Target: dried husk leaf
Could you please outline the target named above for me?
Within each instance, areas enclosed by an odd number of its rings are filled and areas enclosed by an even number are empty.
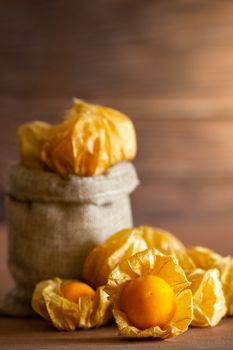
[[[193,319],[191,325],[194,326],[201,327],[216,326],[225,315],[226,313],[226,306],[224,294],[219,276],[219,271],[216,269],[211,269],[206,271],[201,269],[196,269],[187,275],[188,280],[192,283],[190,287],[193,295],[193,302],[194,312]]]
[[[233,315],[233,263],[233,259],[229,256],[223,257],[212,250],[204,247],[198,246],[194,246],[187,249],[188,254],[194,262],[197,267],[206,270],[215,268],[219,271],[220,275],[220,279],[223,286],[223,289],[226,301],[227,309],[227,315]]]
[[[183,270],[174,258],[168,255],[165,255],[155,249],[148,249],[120,262],[110,274],[105,289],[114,305],[113,314],[115,318],[121,335],[128,337],[144,338],[149,337],[158,337],[164,339],[170,337],[176,336],[185,332],[192,320],[193,315],[192,294],[189,288],[190,283],[188,281]],[[144,275],[155,275],[165,280],[172,288],[176,297],[176,311],[171,321],[167,325],[162,328],[158,326],[149,328],[144,330],[140,330],[131,324],[127,316],[120,308],[119,301],[122,290],[129,281]]]
[[[25,166],[30,168],[43,169],[45,168],[45,164],[43,162],[41,158],[42,149],[44,144],[48,141],[52,134],[53,130],[52,126],[44,122],[36,121],[31,123],[23,125],[19,129],[17,135],[19,147],[21,163]]]
[[[196,267],[206,270],[216,267],[214,266],[220,261],[222,257],[218,254],[212,250],[204,247],[198,246],[187,247],[187,252],[188,254],[192,259],[195,263]]]
[[[63,282],[60,278],[55,278],[52,280],[43,281],[37,284],[32,299],[32,306],[35,311],[44,318],[52,323],[59,330],[73,331],[80,328],[84,329],[101,326],[107,323],[112,318],[112,305],[102,287],[97,289],[94,299],[88,296],[84,296],[80,297],[77,303],[72,302],[62,296],[60,289]]]
[[[83,272],[83,277],[84,281],[91,285],[92,287],[96,288],[107,283],[108,275],[118,263],[140,251],[147,249],[147,245],[142,237],[142,230],[135,228],[128,228],[120,231],[113,235],[102,244],[94,248],[89,254],[86,259],[84,263]]]
[[[64,122],[56,127],[54,135],[44,146],[42,156],[43,161],[53,170],[64,176],[70,174],[74,174],[82,176],[90,176],[99,175],[105,172],[111,166],[123,160],[130,160],[134,158],[136,154],[136,136],[133,124],[127,116],[115,110],[106,107],[86,103],[81,100],[75,99],[73,108],[67,112],[66,119]]]
[[[185,271],[189,271],[196,267],[191,258],[187,255],[186,249],[182,242],[169,232],[159,228],[155,228],[147,226],[142,226],[140,227],[143,231],[143,237],[147,244],[148,248],[155,248],[164,254],[171,255],[176,258],[181,266]]]

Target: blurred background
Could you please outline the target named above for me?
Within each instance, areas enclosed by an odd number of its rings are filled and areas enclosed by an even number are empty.
[[[74,96],[116,108],[128,114],[135,123],[138,139],[138,153],[135,164],[142,183],[132,198],[135,224],[148,224],[161,227],[174,233],[186,243],[207,245],[223,254],[232,254],[233,242],[233,30],[233,1],[176,0],[170,1],[110,0],[77,1],[72,0],[26,1],[9,0],[0,2],[0,104],[1,108],[0,125],[0,218],[2,223],[6,220],[3,206],[5,186],[9,164],[18,159],[16,131],[20,124],[37,119],[54,123],[60,120],[66,109],[70,107]],[[2,238],[2,248],[6,243],[6,238]]]

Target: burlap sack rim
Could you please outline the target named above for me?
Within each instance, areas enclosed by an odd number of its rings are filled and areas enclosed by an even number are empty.
[[[69,175],[68,177],[64,178],[57,174],[52,172],[36,169],[27,168],[18,163],[13,163],[10,168],[9,177],[6,191],[8,195],[17,200],[36,200],[44,202],[65,202],[85,204],[85,203],[102,204],[111,202],[114,197],[132,193],[138,185],[139,181],[134,165],[128,161],[123,161],[113,166],[103,175],[92,177],[82,177],[74,175]]]

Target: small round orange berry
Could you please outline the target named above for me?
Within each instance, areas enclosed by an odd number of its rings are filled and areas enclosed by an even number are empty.
[[[93,299],[95,295],[95,291],[88,285],[84,283],[76,281],[71,281],[69,282],[65,282],[61,287],[61,292],[64,297],[65,298],[73,302],[78,302],[78,299],[83,296],[89,296]]]
[[[120,295],[119,304],[121,310],[125,312],[130,322],[136,327],[142,330],[148,328],[158,326],[162,327],[168,324],[171,320],[175,312],[176,305],[175,300],[175,295],[173,290],[165,280],[159,277],[152,275],[148,275],[137,278],[129,282],[125,287]]]

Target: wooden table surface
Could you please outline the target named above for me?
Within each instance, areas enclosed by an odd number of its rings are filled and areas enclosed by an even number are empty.
[[[54,349],[58,350],[73,347],[80,349],[99,349],[106,348],[119,349],[123,347],[125,349],[167,349],[178,350],[199,349],[211,350],[218,349],[231,350],[233,346],[233,318],[225,318],[216,328],[190,328],[188,332],[178,337],[166,341],[150,339],[148,340],[136,340],[128,339],[118,336],[117,327],[112,325],[96,329],[72,332],[58,332],[46,321],[40,318],[20,318],[0,317],[0,350],[27,349]],[[6,243],[6,227],[3,223],[0,227],[0,299],[10,287],[14,285],[7,268]]]
[[[50,350],[54,349],[58,350],[71,348],[80,349],[120,349],[124,350],[133,349],[147,350],[151,349],[186,350],[201,349],[222,350],[232,350],[233,340],[233,319],[225,319],[219,326],[209,329],[191,328],[189,331],[178,337],[164,341],[155,339],[140,340],[136,340],[125,338],[118,336],[117,327],[113,326],[108,326],[96,329],[71,332],[59,332],[55,330],[46,322],[40,319],[20,319],[0,318],[0,350],[17,349],[17,350],[36,349]]]
[[[70,107],[73,96],[117,108],[130,116],[136,127],[138,143],[138,153],[135,164],[142,183],[132,197],[134,220],[135,225],[146,224],[159,226],[172,232],[186,244],[196,244],[208,246],[222,254],[232,254],[233,248],[232,232],[233,222],[233,98],[233,2],[228,0],[217,1],[183,0],[163,1],[119,0],[105,1],[64,0],[50,1],[11,0],[0,2],[0,104],[1,108],[0,129],[0,220],[5,220],[3,201],[9,164],[18,159],[18,149],[15,141],[17,128],[23,123],[38,119],[52,123],[59,122],[65,110]],[[130,341],[117,336],[117,328],[110,327],[72,333],[58,333],[42,320],[0,318],[0,349],[60,349],[76,346],[80,348],[130,348],[211,349],[233,349],[233,319],[227,319],[214,329],[192,329],[183,335],[168,341]],[[13,284],[6,266],[6,230],[3,224],[0,228],[0,299]]]

